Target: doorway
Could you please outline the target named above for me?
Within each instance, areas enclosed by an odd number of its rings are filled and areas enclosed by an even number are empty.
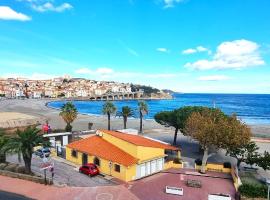
[[[84,165],[88,163],[88,155],[84,153],[82,155],[82,164]]]

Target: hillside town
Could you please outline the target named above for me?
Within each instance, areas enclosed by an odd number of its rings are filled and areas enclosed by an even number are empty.
[[[133,92],[130,83],[121,83],[105,81],[101,81],[89,80],[82,78],[72,78],[69,76],[65,76],[63,77],[55,78],[48,80],[31,80],[23,78],[14,78],[0,79],[0,97],[13,98],[57,98],[62,97],[67,98],[88,97],[101,95],[109,93],[129,93]]]

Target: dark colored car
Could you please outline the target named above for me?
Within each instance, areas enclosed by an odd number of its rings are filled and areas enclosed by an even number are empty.
[[[40,149],[39,149],[34,152],[35,154],[36,155],[40,157],[41,158],[43,158],[45,155],[45,157],[49,157],[51,152],[49,148],[42,148]]]
[[[79,168],[79,172],[90,176],[94,176],[99,174],[99,171],[96,165],[91,163],[87,164],[86,164],[82,166]]]

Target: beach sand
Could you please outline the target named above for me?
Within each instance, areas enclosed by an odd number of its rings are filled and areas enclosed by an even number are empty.
[[[41,100],[30,99],[28,100],[6,100],[0,101],[0,112],[17,112],[32,116],[37,118],[40,120],[41,124],[46,122],[47,119],[52,129],[64,129],[65,123],[59,115],[59,110],[54,109],[46,107],[45,104],[50,100]],[[143,120],[144,128],[144,135],[156,139],[161,140],[165,142],[172,143],[174,135],[174,129],[170,127],[164,127],[157,123],[153,120]],[[198,154],[199,145],[188,137],[184,136],[179,132],[176,146],[181,146],[182,152],[182,158],[191,165],[193,166],[195,159],[202,155]],[[107,116],[95,116],[85,115],[79,114],[77,119],[72,124],[74,131],[83,130],[88,130],[88,123],[90,122],[94,123],[92,129],[107,129]],[[251,126],[254,136],[260,136],[268,137],[269,139],[265,140],[258,138],[252,138],[260,148],[260,152],[268,151],[270,152],[270,124],[269,126],[263,125],[255,125]],[[113,130],[123,129],[123,120],[120,118],[112,118],[111,122],[111,126]],[[210,158],[213,162],[217,161],[221,162],[228,161],[229,157],[225,156],[222,151],[218,153]],[[139,119],[128,119],[127,128],[139,129]],[[2,118],[4,118],[9,115],[2,115]]]
[[[0,115],[0,123],[3,121],[9,120],[12,118],[20,117],[20,119],[25,119],[38,118],[41,123],[45,123],[47,119],[52,129],[64,129],[65,123],[59,115],[59,110],[48,108],[45,104],[51,100],[39,99],[34,99],[20,100],[14,99],[12,100],[4,100],[0,101],[0,112],[17,112],[13,115],[5,113]],[[92,129],[107,129],[107,117],[103,115],[99,116],[85,115],[79,114],[77,118],[72,125],[74,130],[88,130],[88,122],[94,123]],[[171,128],[166,128],[157,123],[153,120],[144,120],[143,127],[146,132],[152,132],[150,131],[159,132],[170,132],[174,130]],[[262,125],[259,124],[255,125],[250,125],[254,137],[261,137],[270,138],[270,125]],[[111,126],[113,130],[119,129],[123,129],[123,119],[113,117],[111,120]],[[128,128],[139,129],[139,119],[128,119]],[[17,113],[23,113],[20,115]]]
[[[40,118],[30,115],[22,114],[24,113],[12,112],[0,112],[0,128],[10,128],[26,126],[33,125],[39,123],[40,119]]]

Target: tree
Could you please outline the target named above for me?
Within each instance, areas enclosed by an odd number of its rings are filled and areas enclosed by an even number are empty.
[[[10,139],[8,146],[9,151],[13,152],[18,154],[19,161],[21,161],[21,157],[22,155],[25,165],[25,172],[29,174],[31,173],[31,166],[32,156],[34,149],[32,149],[36,146],[49,146],[48,142],[44,140],[43,136],[39,134],[40,130],[35,127],[27,127],[24,131],[18,130],[16,132],[16,137]]]
[[[247,126],[237,119],[235,115],[231,116],[226,116],[220,109],[215,109],[203,108],[202,113],[196,112],[192,113],[186,122],[185,127],[185,133],[189,136],[198,141],[204,151],[204,155],[203,155],[201,172],[205,174],[205,167],[208,159],[211,154],[209,156],[209,148],[214,147],[217,149],[227,149],[237,147],[242,143],[247,143],[250,139],[251,132]]]
[[[265,170],[270,170],[270,153],[265,151],[264,154],[260,155],[256,163],[257,165]]]
[[[197,112],[201,113],[205,108],[206,107],[196,106],[187,106],[171,111],[164,111],[157,113],[154,117],[155,121],[162,125],[174,127],[175,129],[175,131],[173,143],[175,146],[176,142],[179,129],[182,133],[186,134],[185,133],[185,124],[188,118],[193,112]],[[211,110],[211,108],[208,109]]]
[[[72,130],[72,128],[71,123],[76,119],[78,114],[77,110],[75,106],[72,102],[68,102],[61,107],[61,112],[59,114],[63,119],[66,123],[67,124],[65,128],[65,129],[67,132],[71,132]]]
[[[175,128],[175,132],[174,136],[173,145],[177,144],[176,143],[178,131],[180,126],[179,119],[179,114],[178,110],[174,110],[172,111],[164,111],[157,113],[154,117],[155,121],[160,124],[166,126],[170,126]]]
[[[127,121],[128,117],[130,117],[134,116],[134,112],[133,111],[130,107],[126,106],[123,106],[122,109],[122,111],[117,112],[117,116],[121,116],[123,117],[124,129],[126,129]]]
[[[111,102],[107,101],[103,106],[102,112],[104,113],[102,114],[106,114],[108,118],[108,129],[109,131],[111,127],[110,126],[110,119],[111,115],[115,113],[117,109],[115,105]]]
[[[148,106],[146,102],[144,101],[139,101],[138,104],[139,110],[140,124],[140,128],[139,132],[142,133],[143,131],[143,127],[142,129],[143,124],[142,119],[143,121],[143,116],[146,114],[148,114]]]
[[[8,149],[7,148],[8,143],[9,141],[7,135],[6,137],[4,133],[1,129],[0,132],[0,163],[5,163],[6,161],[6,154]]]
[[[246,163],[251,165],[255,163],[258,156],[257,150],[259,149],[255,142],[249,142],[247,143],[243,143],[238,146],[236,146],[232,148],[228,148],[226,154],[232,157],[236,158],[237,162],[237,166],[239,170],[240,167],[240,165],[242,162],[246,162]]]

